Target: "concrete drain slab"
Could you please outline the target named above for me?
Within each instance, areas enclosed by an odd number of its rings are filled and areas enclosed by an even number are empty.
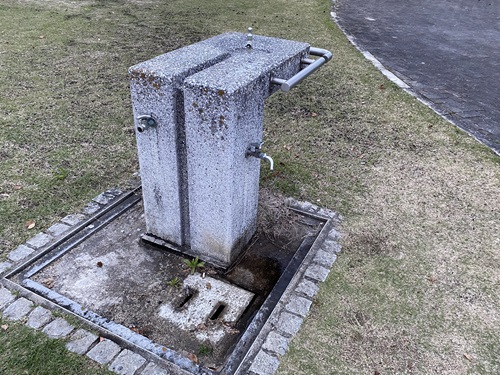
[[[280,220],[270,220],[290,227],[273,229],[265,222],[266,232],[258,232],[243,255],[232,268],[224,272],[208,265],[193,275],[180,254],[144,242],[144,213],[140,190],[123,195],[104,206],[87,219],[67,229],[65,233],[33,249],[30,256],[16,263],[9,272],[3,274],[1,283],[8,288],[17,290],[20,295],[47,309],[68,312],[105,337],[174,374],[271,374],[277,367],[278,357],[283,354],[310,307],[320,281],[324,281],[340,247],[337,243],[339,218],[336,214],[305,202],[289,200],[278,208]],[[264,202],[261,208],[262,216],[274,216],[272,204]]]
[[[211,344],[216,345],[222,340],[228,329],[237,322],[254,297],[254,294],[243,289],[211,277],[203,277],[199,274],[189,276],[183,281],[184,290],[175,300],[160,307],[159,315],[174,325],[186,331],[194,331],[197,338],[203,342],[208,340]]]

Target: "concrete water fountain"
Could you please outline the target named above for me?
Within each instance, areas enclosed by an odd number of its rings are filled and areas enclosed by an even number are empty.
[[[28,260],[18,264],[3,277],[4,284],[50,308],[61,308],[82,319],[103,335],[163,366],[167,373],[223,374],[265,373],[276,367],[275,356],[297,330],[310,305],[319,281],[324,281],[337,252],[335,227],[339,216],[313,205],[289,200],[288,207],[264,194],[259,198],[260,161],[265,160],[273,169],[273,161],[262,149],[264,100],[278,90],[288,91],[332,57],[329,51],[312,48],[305,43],[252,35],[250,29],[248,34],[228,33],[188,46],[134,66],[129,70],[142,184],[142,188],[111,198],[106,206],[62,236],[42,248]],[[204,267],[188,269],[185,263],[195,256],[205,263]],[[274,352],[266,337],[272,330],[280,345]],[[273,216],[274,225],[281,226],[279,231],[264,221],[264,216]],[[320,56],[315,61],[309,55]]]
[[[268,161],[273,169],[273,160],[262,151],[263,120],[265,99],[281,88],[287,91],[331,58],[330,52],[313,48],[305,43],[254,35],[250,34],[224,34],[180,49],[139,64],[130,69],[132,100],[137,131],[137,137],[147,229],[148,233],[174,246],[184,253],[202,258],[215,265],[225,268],[231,265],[249,242],[256,230],[259,181],[259,159]],[[309,54],[322,56],[315,62],[307,58]]]

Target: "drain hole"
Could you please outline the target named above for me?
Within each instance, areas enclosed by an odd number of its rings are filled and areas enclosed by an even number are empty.
[[[189,292],[189,293],[185,295],[184,300],[183,298],[178,306],[179,309],[183,307],[187,302],[189,302],[193,296],[193,293]]]
[[[197,290],[189,288],[185,288],[174,300],[172,304],[176,310],[180,310],[188,304],[190,300],[197,295]]]
[[[215,310],[211,316],[210,315],[210,320],[217,320],[221,315],[224,311],[226,307],[226,305],[221,303]]]

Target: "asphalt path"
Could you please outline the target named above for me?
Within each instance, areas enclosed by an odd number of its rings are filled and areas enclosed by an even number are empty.
[[[336,0],[335,5],[336,21],[362,50],[368,51],[387,69],[411,87],[412,91],[426,101],[438,112],[491,148],[500,156],[500,0]]]

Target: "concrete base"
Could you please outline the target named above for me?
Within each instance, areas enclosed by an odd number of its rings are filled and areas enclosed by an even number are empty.
[[[340,247],[336,244],[338,234],[333,227],[339,220],[335,214],[306,203],[288,201],[290,206],[305,214],[285,214],[287,227],[265,228],[282,234],[285,240],[274,244],[257,239],[231,271],[222,276],[209,267],[200,270],[205,274],[190,275],[181,256],[149,247],[140,240],[145,226],[139,196],[128,193],[111,200],[91,217],[81,216],[82,222],[74,222],[66,233],[51,239],[50,243],[34,249],[32,260],[25,258],[14,265],[0,280],[0,313],[12,319],[26,320],[28,325],[54,337],[69,338],[68,349],[107,364],[112,371],[130,366],[130,372],[145,375],[159,371],[178,375],[223,373],[230,374],[271,374],[278,364],[278,357],[284,353],[310,307],[320,281],[324,281]],[[208,301],[201,314],[193,314],[192,318],[205,320],[190,330],[178,328],[180,323],[160,315],[174,305],[173,315],[200,304],[196,293]],[[70,314],[106,340],[100,340],[85,329],[76,330],[63,319],[54,317],[51,310]],[[266,206],[265,200],[260,205],[266,216],[274,214],[282,218],[284,207]],[[169,325],[173,331],[159,335]],[[184,298],[191,290],[191,300]],[[309,239],[302,243],[302,238],[310,235]],[[290,245],[289,239],[297,239]],[[173,282],[174,277],[179,279],[178,283]],[[275,197],[269,201],[277,202]]]

